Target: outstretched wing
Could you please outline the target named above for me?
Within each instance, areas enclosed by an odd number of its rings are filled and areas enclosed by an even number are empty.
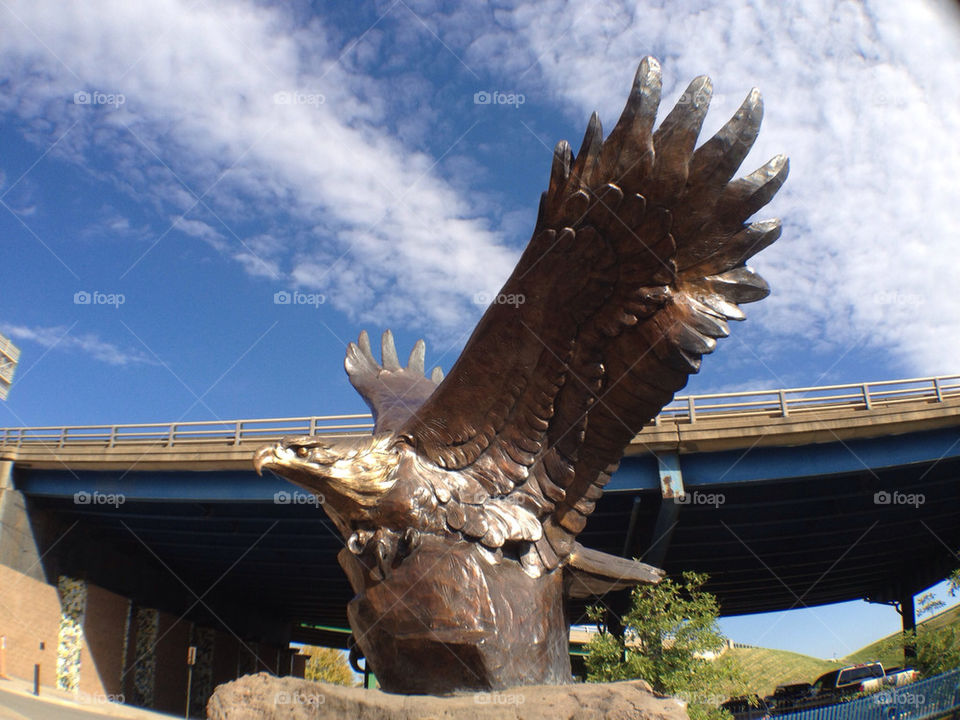
[[[432,393],[443,378],[443,371],[438,367],[434,368],[429,379],[424,374],[425,345],[423,340],[418,340],[410,354],[406,368],[400,365],[391,330],[383,332],[381,345],[382,365],[373,356],[367,331],[361,332],[357,343],[349,343],[344,363],[350,381],[370,408],[374,418],[374,432],[395,431],[408,421]]]
[[[605,141],[597,114],[592,115],[580,151],[574,160],[567,142],[557,144],[548,191],[543,194],[534,235],[499,297],[512,302],[489,307],[448,376],[399,433],[426,464],[457,472],[437,473],[438,497],[452,527],[462,529],[464,516],[484,515],[470,533],[490,547],[516,540],[525,565],[551,569],[565,561],[631,438],[672,398],[728,329],[727,321],[745,318],[737,305],[766,297],[767,285],[744,262],[779,236],[779,221],[744,222],[771,199],[787,177],[788,159],[779,155],[746,178],[730,181],[757,137],[762,114],[761,94],[753,89],[733,118],[710,140],[694,151],[713,88],[708,77],[697,78],[655,133],[653,127],[661,91],[660,66],[650,57],[640,64],[624,114]],[[459,491],[482,485],[489,499],[480,505],[460,502]],[[540,521],[543,533],[517,535],[512,528],[528,526],[531,514]]]

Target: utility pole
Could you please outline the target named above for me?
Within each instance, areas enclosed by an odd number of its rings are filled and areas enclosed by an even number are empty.
[[[193,668],[196,662],[196,656],[197,650],[196,646],[192,645],[188,647],[187,661],[188,669],[188,680],[186,694],[186,701],[185,720],[189,720],[190,714],[190,706],[192,683],[192,678]]]

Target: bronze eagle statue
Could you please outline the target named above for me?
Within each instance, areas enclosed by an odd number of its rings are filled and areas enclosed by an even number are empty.
[[[745,319],[739,305],[766,297],[769,286],[744,263],[780,236],[780,221],[746,222],[779,190],[788,173],[788,159],[780,154],[746,177],[731,180],[758,135],[762,114],[761,94],[754,88],[730,121],[700,148],[695,144],[711,98],[711,79],[698,76],[657,129],[653,129],[661,94],[660,65],[649,56],[641,62],[623,113],[606,140],[594,112],[576,158],[565,140],[555,147],[548,189],[543,193],[533,236],[500,294],[516,302],[490,304],[446,378],[438,368],[425,377],[423,340],[417,342],[405,367],[401,365],[389,330],[382,339],[382,362],[375,361],[366,332],[348,349],[344,367],[376,421],[371,436],[340,441],[316,436],[290,437],[256,452],[254,463],[325,497],[324,508],[346,540],[338,558],[356,593],[347,610],[356,641],[384,689],[409,694],[570,682],[566,599],[661,579],[661,570],[584,548],[576,542],[630,440],[673,398],[729,329],[728,321]]]

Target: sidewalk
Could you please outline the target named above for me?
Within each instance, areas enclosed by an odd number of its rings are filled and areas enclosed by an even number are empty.
[[[0,679],[0,691],[17,695],[47,704],[96,714],[105,718],[120,718],[132,720],[167,720],[174,717],[182,717],[140,708],[115,702],[109,702],[102,696],[98,697],[83,693],[74,693],[46,686],[41,686],[39,698],[33,695],[33,683],[12,677],[12,679]],[[2,711],[3,705],[2,698],[0,698],[0,718],[4,717]]]

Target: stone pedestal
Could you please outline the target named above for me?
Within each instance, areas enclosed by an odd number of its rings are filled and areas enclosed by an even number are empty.
[[[573,684],[558,686],[529,686],[495,692],[463,693],[443,696],[395,695],[379,691],[316,683],[289,677],[279,678],[262,673],[246,676],[218,687],[207,705],[208,720],[357,720],[433,720],[463,718],[476,720],[688,720],[681,701],[654,694],[643,680],[603,684]]]

